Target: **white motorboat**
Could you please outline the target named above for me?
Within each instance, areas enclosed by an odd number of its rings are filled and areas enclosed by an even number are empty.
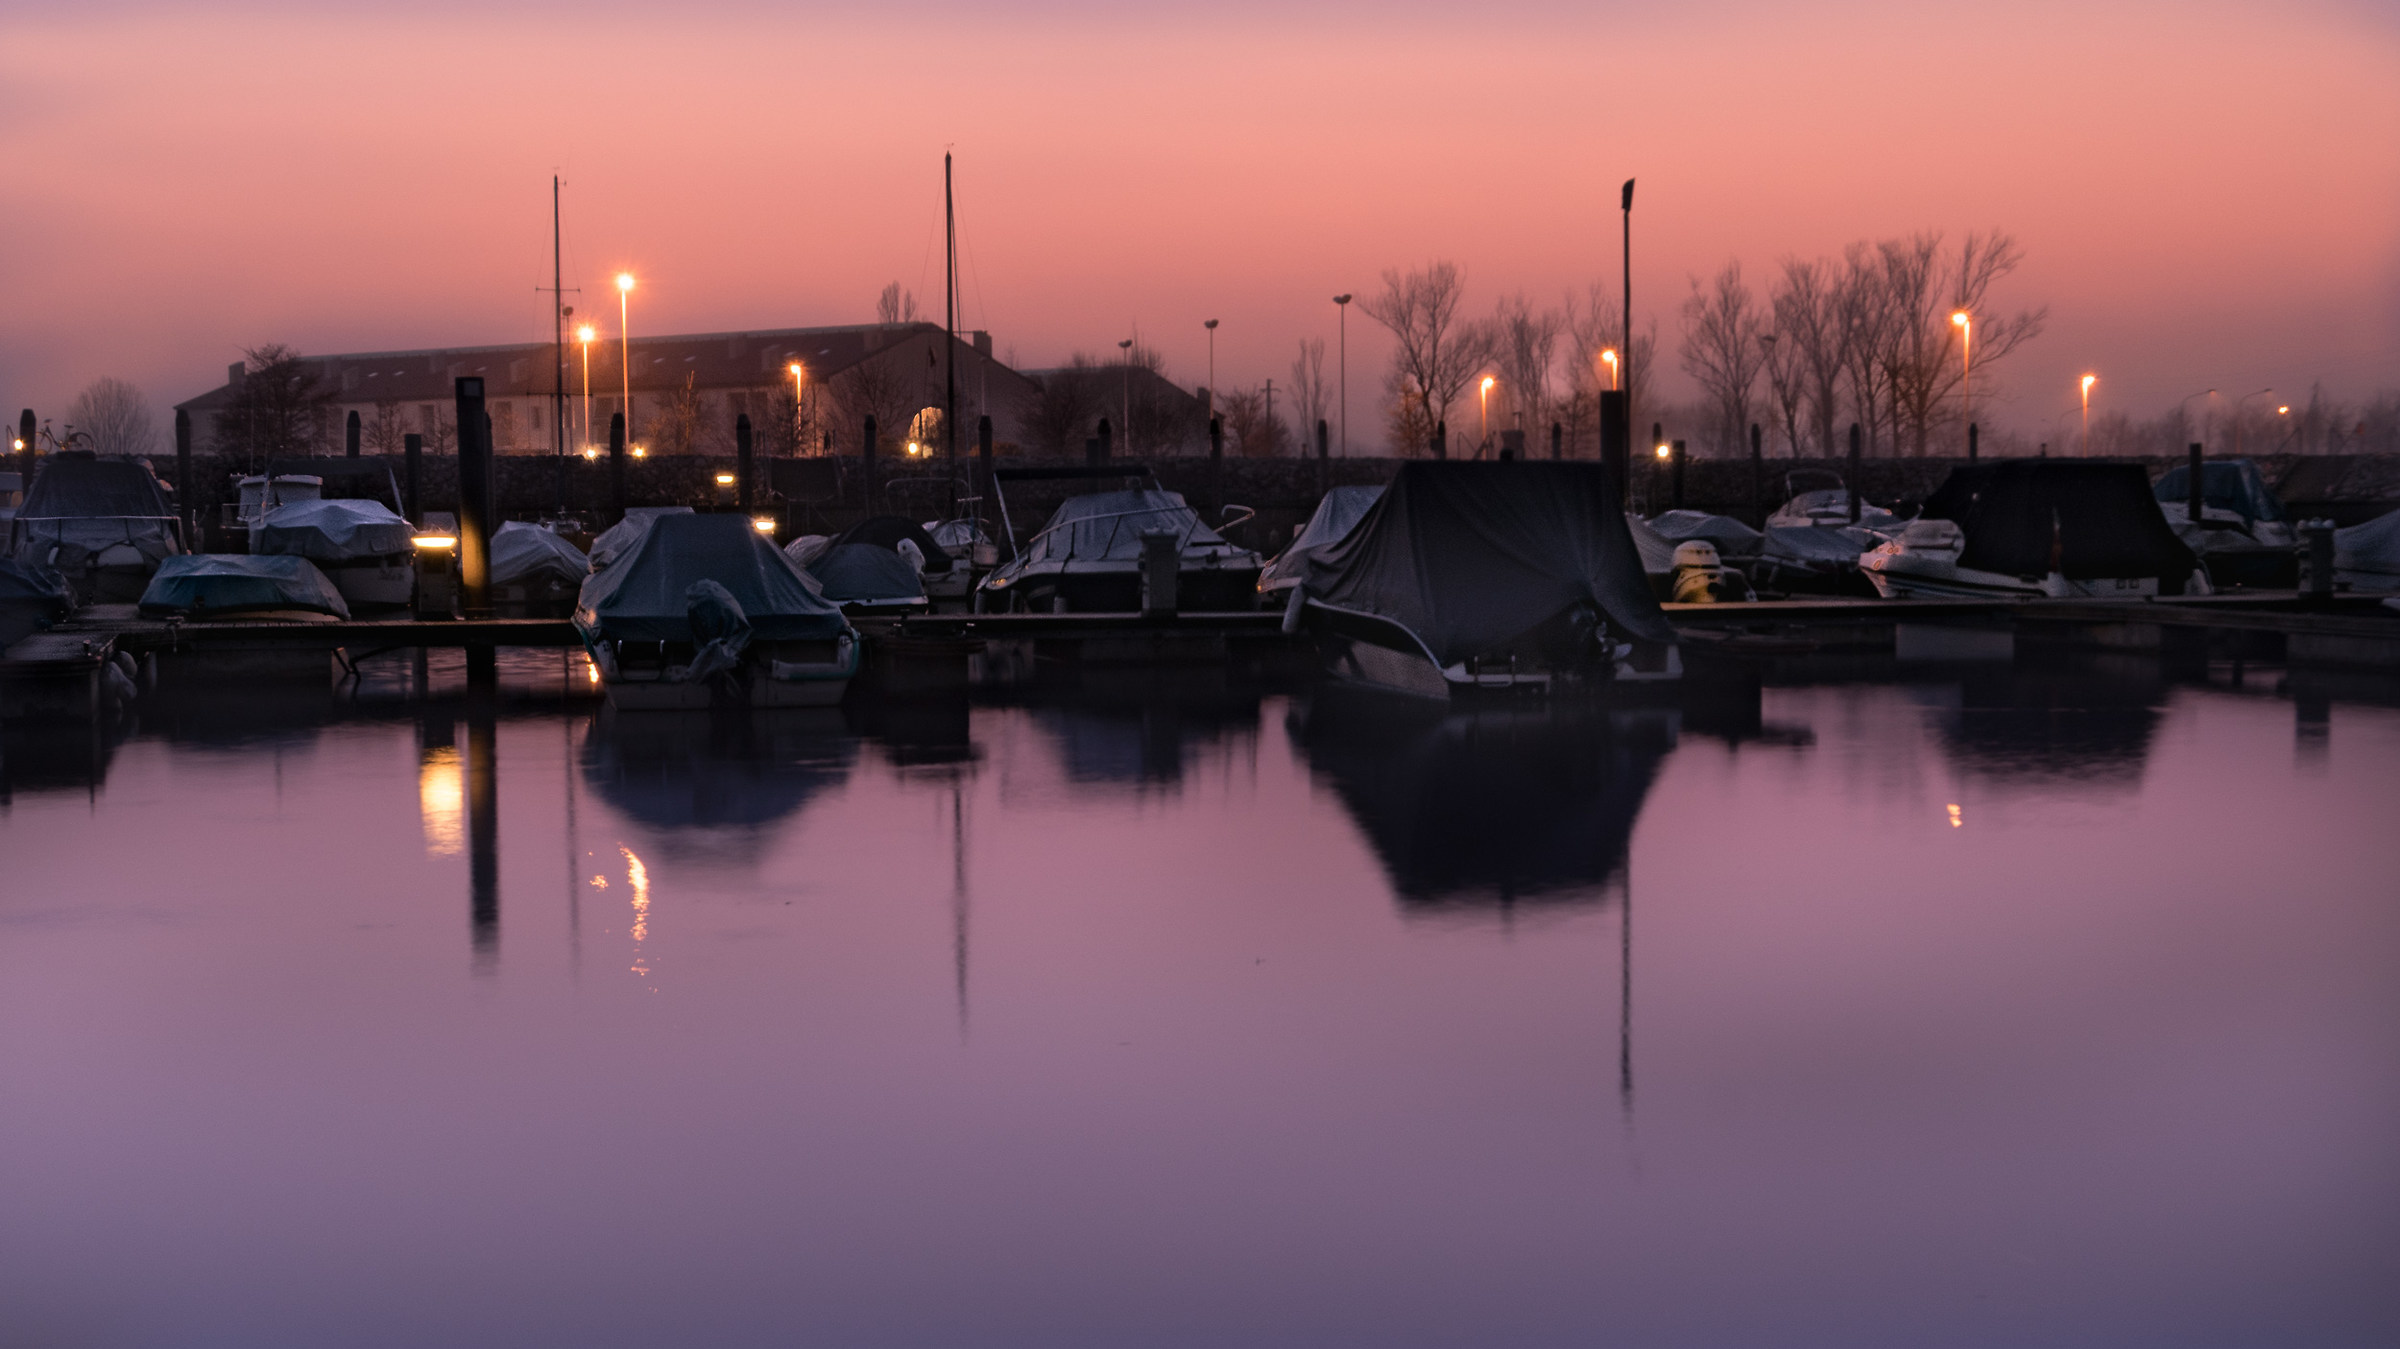
[[[1766,529],[1813,527],[1855,527],[1878,531],[1895,530],[1902,522],[1894,512],[1861,499],[1856,520],[1851,517],[1851,495],[1841,476],[1829,470],[1805,469],[1786,475],[1787,500],[1766,518]]]

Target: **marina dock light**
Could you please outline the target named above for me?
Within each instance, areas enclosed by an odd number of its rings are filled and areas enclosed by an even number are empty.
[[[731,487],[735,481],[735,475],[728,473],[719,473],[715,475],[715,483],[721,487]]]
[[[412,545],[420,551],[433,550],[447,550],[455,548],[457,541],[456,536],[429,534],[412,537]]]
[[[1599,355],[1599,360],[1608,366],[1610,377],[1610,386],[1612,391],[1619,390],[1620,368],[1620,360],[1617,352],[1612,348],[1603,350]]]
[[[752,518],[753,527],[762,535],[772,535],[777,524],[772,517],[763,515]]]
[[[638,459],[646,457],[646,446],[636,445],[630,448],[631,457]]]
[[[1656,446],[1655,455],[1658,460],[1665,461],[1671,457],[1671,445],[1663,442]]]
[[[412,536],[415,552],[415,574],[414,612],[420,620],[452,618],[458,593],[457,551],[459,540],[455,534],[428,532]]]

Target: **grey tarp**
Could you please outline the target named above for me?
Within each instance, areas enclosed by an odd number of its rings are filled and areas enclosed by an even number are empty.
[[[997,571],[988,585],[1008,581],[1034,570],[1060,567],[1065,564],[1106,560],[1133,563],[1142,555],[1141,535],[1148,532],[1169,531],[1183,537],[1182,557],[1187,567],[1195,558],[1249,556],[1207,527],[1179,493],[1145,489],[1088,494],[1069,498],[1058,507],[1042,534],[1019,555]]]
[[[922,559],[922,570],[928,573],[947,573],[955,562],[946,549],[935,537],[915,522],[902,517],[886,515],[871,517],[850,528],[835,539],[834,546],[853,545],[869,545],[897,552],[899,542],[906,540],[913,544]]]
[[[1366,514],[1385,489],[1380,485],[1331,487],[1297,536],[1260,574],[1261,589],[1298,581],[1309,557],[1346,537]]]
[[[73,599],[63,576],[50,568],[0,557],[0,651],[36,630],[67,616],[73,610]]]
[[[152,560],[180,551],[171,532],[173,512],[156,477],[144,463],[61,454],[43,460],[14,518],[12,543],[19,558],[47,564],[51,548],[62,544],[94,553],[118,543],[130,543]]]
[[[2211,512],[2222,512],[2253,521],[2282,521],[2285,517],[2281,501],[2265,482],[2252,460],[2238,459],[2204,462],[2202,478],[2204,510]],[[2168,470],[2153,488],[2155,499],[2162,503],[2189,504],[2189,465],[2180,465]]]
[[[813,584],[743,516],[730,514],[656,516],[627,554],[584,580],[574,621],[588,639],[687,642],[696,640],[689,617],[687,593],[694,581],[711,580],[721,585],[746,617],[758,641],[832,639],[848,629],[839,607],[819,596]]]
[[[836,543],[807,566],[826,599],[847,603],[921,600],[925,596],[919,571],[906,558],[891,549],[871,543]]]
[[[1628,512],[1624,516],[1629,535],[1633,541],[1645,573],[1653,575],[1666,575],[1672,572],[1675,543],[1666,539],[1641,518]]]
[[[215,615],[268,610],[295,610],[323,613],[345,620],[351,616],[342,595],[309,559],[293,554],[261,555],[191,554],[168,558],[160,565],[139,602],[140,612],[153,617],[176,615],[199,618]]]
[[[2348,580],[2356,588],[2380,590],[2400,588],[2400,509],[2356,526],[2335,531],[2335,565],[2338,579]]]
[[[1312,560],[1302,581],[1309,597],[1342,608],[1373,613],[1408,627],[1445,667],[1516,638],[1581,603],[1593,604],[1621,633],[1664,644],[1675,640],[1650,586],[1606,469],[1595,462],[1408,462],[1356,530]]]
[[[2054,571],[2069,579],[2155,577],[2179,583],[2197,566],[2193,552],[2178,539],[2157,505],[2146,472],[2137,464],[2038,459],[2001,461],[1956,468],[1925,503],[1921,518],[1953,520],[1966,538],[1959,566],[2003,575],[2040,577]]]
[[[590,569],[586,554],[555,532],[527,522],[513,520],[502,524],[491,538],[490,581],[496,585],[536,585],[554,581],[567,585],[579,585]]]
[[[335,562],[412,553],[414,529],[406,520],[378,502],[360,499],[324,499],[290,502],[270,509],[252,535],[252,553],[295,555],[322,562]]]
[[[1759,554],[1767,560],[1808,569],[1821,571],[1856,567],[1862,554],[1878,546],[1884,539],[1864,529],[1844,526],[1774,526],[1765,531]]]
[[[1749,557],[1759,553],[1762,537],[1760,532],[1731,517],[1692,510],[1670,510],[1651,518],[1647,524],[1663,538],[1676,543],[1696,539],[1712,543],[1723,557]]]
[[[622,519],[594,539],[589,555],[589,565],[595,572],[608,566],[620,556],[630,553],[640,538],[653,522],[669,515],[692,515],[692,508],[686,506],[630,507]]]

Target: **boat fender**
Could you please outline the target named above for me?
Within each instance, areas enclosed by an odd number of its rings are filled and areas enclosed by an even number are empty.
[[[1305,587],[1297,585],[1293,588],[1282,619],[1281,630],[1286,636],[1298,633],[1300,617],[1305,607],[1306,597]]]

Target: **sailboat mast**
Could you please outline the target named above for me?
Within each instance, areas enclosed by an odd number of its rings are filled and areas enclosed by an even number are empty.
[[[944,160],[945,231],[945,384],[944,425],[946,448],[946,475],[949,479],[947,517],[956,518],[959,506],[957,489],[958,453],[955,364],[957,320],[955,215],[952,188],[952,155],[946,150]]]
[[[554,276],[551,290],[554,325],[554,384],[552,416],[557,480],[557,511],[563,516],[566,506],[566,465],[567,443],[565,425],[563,322],[563,274],[560,237],[560,179],[555,173],[553,179],[553,250]]]

